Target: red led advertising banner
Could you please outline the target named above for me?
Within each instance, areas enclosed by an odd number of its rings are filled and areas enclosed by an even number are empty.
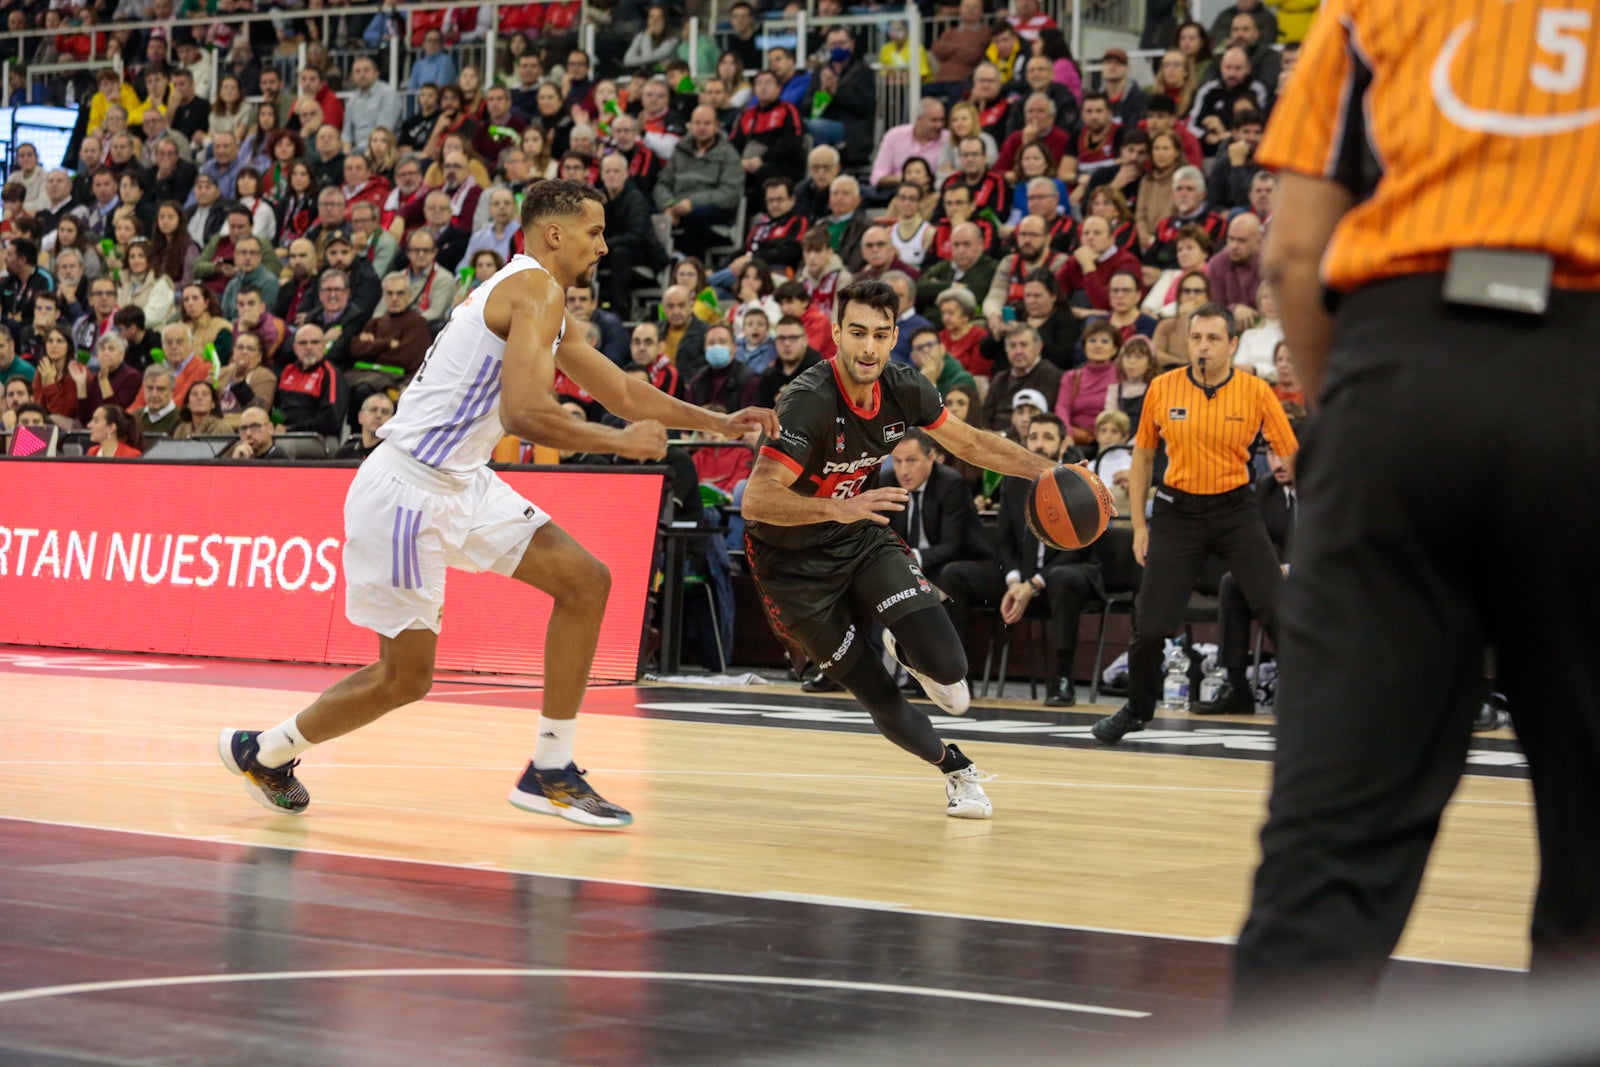
[[[356,468],[52,461],[6,461],[0,470],[0,643],[335,664],[365,664],[377,657],[377,636],[346,621],[342,561],[344,499]],[[632,681],[635,676],[663,483],[660,473],[590,473],[566,471],[504,471],[500,476],[610,567],[613,586],[592,674],[597,680]],[[448,571],[438,669],[540,675],[551,601],[545,595],[504,576]]]

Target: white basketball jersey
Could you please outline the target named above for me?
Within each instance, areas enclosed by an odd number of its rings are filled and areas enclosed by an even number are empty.
[[[486,464],[504,433],[498,413],[505,342],[487,327],[482,312],[494,287],[517,272],[544,268],[531,256],[518,254],[453,311],[447,323],[432,344],[410,386],[403,392],[395,415],[377,431],[377,436],[409,452],[418,461],[447,473],[467,475]],[[565,317],[551,354],[564,338]]]

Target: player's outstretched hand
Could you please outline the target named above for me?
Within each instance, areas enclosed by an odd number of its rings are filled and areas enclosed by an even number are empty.
[[[616,450],[617,454],[627,458],[641,460],[656,460],[664,457],[667,449],[666,431],[661,423],[655,420],[644,420],[629,424],[621,433],[621,439]]]
[[[753,430],[759,430],[769,438],[779,437],[780,427],[776,413],[772,409],[756,407],[748,407],[725,416],[727,428],[721,432],[724,437],[735,438]]]
[[[909,492],[903,488],[896,486],[873,489],[841,502],[840,516],[837,521],[847,524],[864,520],[885,526],[889,521],[887,512],[905,511],[905,503],[909,498]]]

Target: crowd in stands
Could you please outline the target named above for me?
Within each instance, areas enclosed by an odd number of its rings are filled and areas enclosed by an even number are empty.
[[[3,187],[0,358],[4,429],[39,418],[88,432],[94,454],[125,459],[162,437],[216,439],[225,457],[277,458],[282,433],[320,435],[329,455],[363,456],[452,310],[523,248],[516,207],[529,183],[557,177],[588,181],[605,191],[608,253],[594,288],[570,291],[567,305],[599,351],[630,372],[701,404],[769,404],[800,371],[832,355],[833,294],[854,279],[881,278],[901,292],[901,337],[892,358],[919,368],[964,418],[1027,443],[1033,417],[1059,419],[1062,453],[1125,449],[1151,377],[1187,361],[1187,316],[1209,300],[1228,304],[1244,328],[1238,371],[1270,377],[1285,403],[1302,402],[1258,257],[1276,197],[1276,177],[1252,163],[1265,121],[1297,57],[1263,0],[1241,0],[1209,26],[1182,21],[1148,69],[1113,47],[1083,66],[1036,0],[993,11],[981,0],[926,8],[925,52],[912,57],[902,21],[875,44],[861,25],[830,25],[840,0],[819,0],[798,50],[762,27],[787,11],[739,0],[698,44],[696,81],[679,12],[644,0],[588,7],[600,30],[594,56],[577,47],[576,2],[501,8],[494,70],[458,61],[461,47],[483,39],[487,8],[351,17],[333,0],[304,11],[258,0],[107,0],[85,7],[2,0],[7,27],[61,30],[0,45],[24,76],[11,99],[78,100],[80,117],[63,169],[46,170],[32,144],[18,145]],[[881,78],[919,78],[917,110],[875,127]],[[110,63],[79,81],[25,74],[29,64],[86,56],[89,36]],[[557,388],[578,417],[609,417],[574,383],[558,375]],[[978,507],[994,502],[995,480],[954,464]],[[497,459],[557,461],[534,443],[506,440]],[[385,81],[391,39],[404,45],[400,84]],[[178,18],[158,31],[119,29],[118,20]],[[733,491],[738,480],[708,457],[706,478]],[[225,15],[260,11],[282,17],[232,24]]]

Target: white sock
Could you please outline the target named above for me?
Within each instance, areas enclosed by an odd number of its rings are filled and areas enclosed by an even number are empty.
[[[559,720],[541,717],[538,727],[537,744],[533,762],[537,769],[560,769],[572,762],[576,722],[576,718]]]
[[[258,735],[258,762],[267,767],[281,767],[311,747],[313,743],[306,740],[296,724],[297,715]]]

